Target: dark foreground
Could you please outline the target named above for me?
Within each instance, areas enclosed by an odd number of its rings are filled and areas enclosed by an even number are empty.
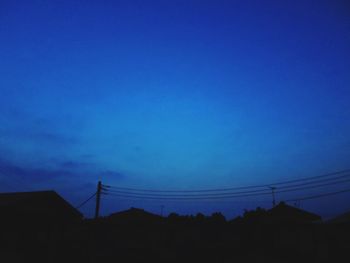
[[[13,262],[157,262],[322,262],[350,262],[350,224],[272,224],[257,222],[230,222],[215,220],[195,219],[197,220],[181,219],[135,220],[126,219],[114,220],[106,218],[97,221],[89,220],[66,224],[57,224],[19,219],[10,221],[6,220],[1,220],[1,255],[0,262],[8,263]]]

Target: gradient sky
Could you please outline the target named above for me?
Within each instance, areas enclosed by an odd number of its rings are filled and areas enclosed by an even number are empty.
[[[295,179],[350,168],[350,5],[345,1],[330,0],[326,1],[218,1],[193,0],[151,1],[35,1],[0,0],[0,191],[20,191],[54,189],[74,205],[80,203],[95,191],[97,180],[115,186],[160,189],[193,189],[231,187]],[[240,214],[243,208],[271,207],[271,196],[219,202],[166,202],[126,200],[105,196],[102,205],[103,215],[133,206],[140,207],[159,213],[161,204],[165,206],[165,214],[174,211],[186,213],[221,211],[229,217]],[[327,217],[349,210],[350,193],[334,197],[303,202],[301,206]],[[89,217],[93,212],[93,201],[81,210]],[[305,196],[311,192],[290,193],[289,197]],[[337,188],[320,188],[311,193],[322,193]],[[279,201],[288,196],[277,196]]]

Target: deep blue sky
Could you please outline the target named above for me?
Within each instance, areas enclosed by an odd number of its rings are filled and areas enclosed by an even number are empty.
[[[93,193],[98,178],[111,185],[159,189],[193,189],[231,187],[280,181],[315,175],[350,168],[350,5],[344,1],[217,1],[177,1],[28,1],[0,0],[0,191],[17,191],[55,189],[73,204],[77,204]],[[174,210],[181,213],[222,211],[229,217],[240,214],[243,208],[270,207],[271,198],[251,198],[220,202],[165,202],[121,200],[105,196],[102,208],[104,214],[136,205],[158,213],[163,203],[166,213]],[[349,193],[335,197],[305,202],[301,206],[328,217],[350,209],[348,203]],[[92,215],[93,206],[92,202],[82,210],[88,215]],[[320,193],[337,188],[320,188],[311,193]],[[308,191],[288,195],[292,197],[306,196]],[[286,196],[278,196],[279,201]]]

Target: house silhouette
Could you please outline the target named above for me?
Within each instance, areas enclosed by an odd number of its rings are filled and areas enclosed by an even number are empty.
[[[267,211],[267,214],[268,220],[277,223],[309,223],[318,222],[322,220],[321,216],[298,208],[288,205],[284,202],[280,202],[278,205]]]
[[[123,211],[114,213],[109,216],[108,219],[112,220],[121,221],[126,221],[131,222],[135,221],[150,222],[157,222],[163,219],[162,218],[162,217],[158,215],[148,212],[142,209],[131,207],[130,209]]]
[[[341,224],[345,223],[349,224],[350,222],[350,211],[348,212],[347,212],[335,217],[335,218],[330,219],[328,222],[331,223]]]
[[[83,215],[58,194],[54,191],[37,191],[35,192],[25,192],[3,193],[0,194],[0,216],[2,220],[18,221],[35,222],[43,222],[47,223],[49,222],[62,223],[77,222],[82,219]]]

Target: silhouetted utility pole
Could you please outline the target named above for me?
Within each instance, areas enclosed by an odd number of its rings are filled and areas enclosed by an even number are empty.
[[[275,199],[275,191],[276,187],[268,187],[271,189],[272,193],[272,204],[274,208],[276,204]]]
[[[96,220],[99,216],[100,202],[100,201],[102,186],[102,184],[100,180],[97,185],[96,200],[95,218]]]

